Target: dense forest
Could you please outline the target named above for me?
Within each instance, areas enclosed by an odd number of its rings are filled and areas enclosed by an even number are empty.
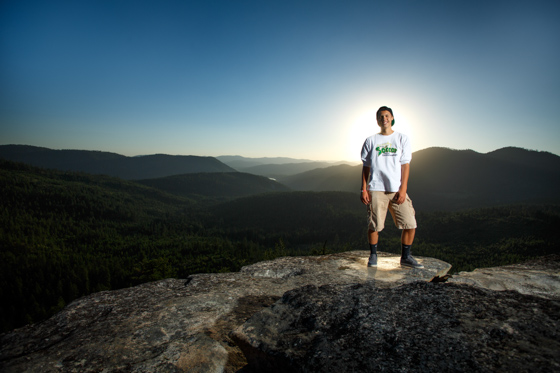
[[[2,191],[0,206],[0,330],[5,331],[48,317],[76,298],[93,292],[121,288],[168,277],[185,278],[194,273],[236,271],[245,265],[286,255],[319,255],[335,252],[366,249],[364,208],[357,193],[341,192],[271,192],[242,197],[177,195],[175,184],[167,188],[161,183],[140,183],[111,177],[41,169],[19,163],[0,160],[0,184]],[[559,251],[560,241],[554,231],[560,223],[560,210],[555,205],[510,205],[450,212],[417,212],[419,227],[413,249],[415,255],[439,258],[453,265],[453,272],[512,263]],[[400,250],[399,233],[390,221],[381,237],[380,250],[396,253]],[[210,175],[204,175],[196,178],[206,180]]]

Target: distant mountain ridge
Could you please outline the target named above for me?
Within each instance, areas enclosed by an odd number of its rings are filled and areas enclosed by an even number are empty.
[[[323,168],[343,164],[348,164],[351,162],[341,161],[315,161],[300,159],[282,157],[270,158],[248,158],[240,156],[218,156],[217,159],[241,172],[245,172],[268,177],[277,178],[293,175],[319,168]]]
[[[295,190],[308,191],[335,191],[358,192],[360,187],[359,182],[362,166],[342,165],[320,168],[293,175],[278,178],[278,181],[286,185]]]
[[[549,168],[556,169],[560,166],[560,157],[552,153],[530,150],[514,147],[507,147],[498,149],[486,154],[493,158],[515,163],[516,164],[521,164],[530,165],[547,171]]]
[[[79,171],[94,174],[104,174],[131,180],[138,180],[145,184],[176,195],[193,197],[197,195],[212,198],[234,198],[274,191],[341,191],[359,194],[362,167],[343,164],[329,166],[326,162],[300,162],[284,164],[252,165],[253,175],[240,173],[215,158],[209,157],[158,155],[136,157],[129,157],[107,152],[68,150],[54,150],[29,146],[9,146],[0,146],[0,158],[22,162],[37,166],[68,171]],[[503,148],[487,153],[479,153],[472,150],[455,150],[447,148],[433,147],[413,153],[408,191],[417,208],[423,210],[453,210],[522,203],[560,203],[560,196],[557,191],[560,184],[560,157],[554,154],[512,147]],[[227,161],[240,161],[267,162],[273,158],[263,158],[255,159],[233,156]],[[260,172],[277,173],[277,182],[262,176],[257,176]],[[291,175],[299,168],[308,168],[316,165],[321,167]],[[274,163],[288,161],[290,158],[274,158]]]
[[[313,161],[306,159],[299,159],[283,157],[269,157],[251,158],[235,155],[224,155],[216,157],[216,158],[227,165],[236,169],[241,169],[256,166],[268,164],[275,164],[298,163],[307,163]]]
[[[315,162],[290,163],[282,164],[269,164],[261,165],[245,168],[237,168],[238,171],[244,172],[275,178],[280,178],[301,173],[312,170],[333,166],[334,163],[313,161]]]
[[[129,157],[110,152],[77,150],[54,150],[46,148],[22,145],[1,145],[0,150],[0,158],[13,161],[26,163],[34,166],[65,171],[75,171],[93,174],[103,174],[129,180],[149,179],[181,174],[208,172],[236,172],[236,170],[226,165],[215,158],[211,157],[187,156],[175,156],[160,154],[137,157]]]
[[[445,209],[450,205],[456,208],[465,208],[524,202],[531,203],[559,203],[558,187],[560,183],[560,157],[550,153],[511,147],[498,150],[484,154],[468,150],[455,150],[443,148],[431,148],[416,152],[413,156],[409,186],[409,191],[428,206],[432,204],[439,209]]]
[[[560,184],[560,157],[554,154],[510,147],[483,154],[470,150],[457,150],[435,147],[413,152],[408,192],[418,208],[433,210],[444,210],[468,208],[515,203],[560,203],[560,196],[557,191]],[[347,166],[341,165],[311,171],[277,179],[282,183],[295,190],[310,191],[343,191],[359,193],[362,166]]]

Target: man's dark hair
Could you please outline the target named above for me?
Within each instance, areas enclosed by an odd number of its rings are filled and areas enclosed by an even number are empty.
[[[383,106],[379,108],[376,114],[376,118],[380,118],[379,117],[380,112],[385,111],[389,111],[394,118],[394,115],[392,109],[386,106]],[[395,121],[393,118],[391,125],[393,126],[395,122]]]

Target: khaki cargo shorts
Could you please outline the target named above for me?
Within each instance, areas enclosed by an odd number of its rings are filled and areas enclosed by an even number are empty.
[[[415,211],[413,207],[412,202],[407,194],[406,199],[401,205],[394,203],[393,199],[396,193],[394,192],[370,191],[371,201],[367,206],[368,216],[368,229],[379,232],[383,230],[384,228],[387,212],[389,210],[393,218],[394,223],[398,229],[413,229],[417,227],[417,223],[415,217]]]

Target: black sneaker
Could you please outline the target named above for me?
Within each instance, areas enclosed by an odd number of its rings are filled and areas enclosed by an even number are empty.
[[[406,258],[401,258],[400,264],[403,266],[414,268],[424,268],[424,266],[417,262],[413,257],[409,255],[410,256],[404,257]]]
[[[377,255],[375,252],[374,254],[370,254],[370,256],[367,265],[369,267],[373,267],[377,266]]]

